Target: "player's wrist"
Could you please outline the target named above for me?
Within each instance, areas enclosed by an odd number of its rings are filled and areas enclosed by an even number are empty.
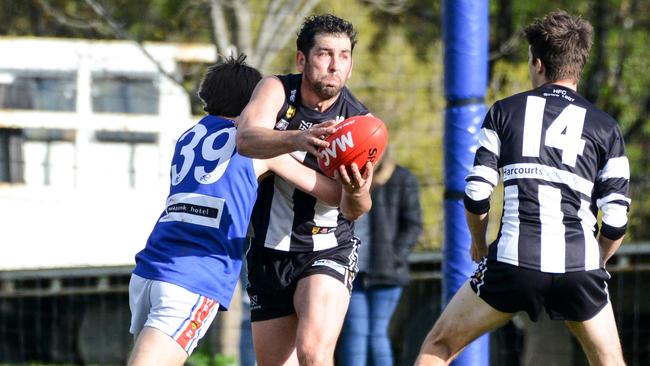
[[[290,143],[284,146],[289,146],[289,151],[304,151],[304,149],[301,145],[302,136],[305,131],[283,131],[283,134],[279,140],[278,138],[278,142],[282,143],[283,140]],[[284,134],[289,134],[289,138],[287,140],[287,136]]]

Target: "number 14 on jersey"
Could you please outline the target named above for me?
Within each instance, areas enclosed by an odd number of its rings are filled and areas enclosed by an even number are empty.
[[[577,156],[583,154],[586,141],[581,138],[587,109],[570,104],[556,117],[546,131],[544,138],[544,145],[550,147],[558,149],[562,151],[562,163],[571,167],[575,167]],[[522,155],[528,157],[539,157],[546,99],[535,96],[528,96],[526,105],[522,151]]]

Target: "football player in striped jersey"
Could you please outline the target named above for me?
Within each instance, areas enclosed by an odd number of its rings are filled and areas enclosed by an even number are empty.
[[[607,261],[621,245],[627,224],[629,172],[629,165],[621,132],[616,121],[577,93],[577,86],[592,43],[592,26],[585,20],[558,10],[529,25],[524,32],[529,44],[528,63],[533,89],[496,102],[487,113],[481,130],[473,167],[466,179],[465,204],[467,220],[472,239],[470,255],[479,265],[474,275],[453,297],[425,339],[417,362],[418,366],[447,364],[470,342],[482,334],[506,323],[518,312],[525,311],[534,322],[544,309],[553,320],[562,320],[580,342],[591,365],[625,365],[606,282],[610,277],[605,268]],[[504,188],[504,210],[498,237],[488,246],[486,235],[491,194],[501,172]],[[602,223],[598,229],[597,210],[602,211]]]
[[[371,203],[369,188],[372,177],[372,163],[367,163],[363,178],[354,174],[350,187],[344,180],[341,206],[332,206],[299,190],[280,176],[269,176],[260,183],[257,201],[251,217],[253,232],[247,258],[252,329],[258,365],[332,365],[335,346],[349,304],[351,285],[357,271],[356,263],[359,241],[353,234],[354,220],[370,209]],[[321,138],[332,133],[334,123],[349,117],[368,114],[368,110],[345,85],[352,73],[353,63],[352,53],[357,38],[352,23],[331,14],[309,16],[304,22],[297,38],[296,67],[300,73],[265,77],[259,84],[241,116],[237,144],[241,154],[255,158],[266,158],[285,153],[295,153],[305,165],[317,170],[318,148],[329,144]],[[346,194],[348,188],[364,188],[356,195]]]

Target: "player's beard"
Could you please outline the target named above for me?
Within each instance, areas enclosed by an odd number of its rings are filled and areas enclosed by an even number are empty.
[[[339,83],[337,86],[329,85],[325,81],[321,80],[330,77],[329,75],[324,77],[320,80],[313,80],[308,76],[306,76],[310,89],[321,99],[324,100],[330,99],[338,95],[342,88],[343,88],[343,84],[339,78]]]

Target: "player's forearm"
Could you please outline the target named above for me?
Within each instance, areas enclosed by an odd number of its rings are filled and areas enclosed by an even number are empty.
[[[282,178],[302,191],[311,195],[330,206],[337,207],[340,205],[342,194],[341,184],[335,180],[327,177],[312,169],[302,164],[301,160],[294,154],[282,154],[278,156],[270,159],[253,159],[254,162],[262,162],[266,164],[269,169]]]
[[[614,240],[607,238],[601,234],[598,239],[599,247],[600,245],[601,254],[604,264],[611,258],[621,245],[624,237],[620,237],[619,239]]]
[[[328,205],[335,207],[341,202],[343,193],[342,192],[341,185],[336,181],[314,171],[314,173],[316,176],[316,183],[313,190],[311,192],[307,192]]]
[[[489,217],[487,213],[480,214],[475,214],[466,210],[465,210],[468,227],[472,238],[472,242],[478,245],[485,245],[488,222]]]
[[[354,193],[350,193],[343,190],[341,199],[340,210],[344,217],[350,220],[355,220],[365,213],[369,211],[372,205],[372,202],[370,194],[365,188],[360,192]]]
[[[272,158],[295,150],[293,142],[295,137],[301,131],[278,131],[260,127],[250,127],[237,130],[237,149],[240,154],[251,158],[264,159]]]

